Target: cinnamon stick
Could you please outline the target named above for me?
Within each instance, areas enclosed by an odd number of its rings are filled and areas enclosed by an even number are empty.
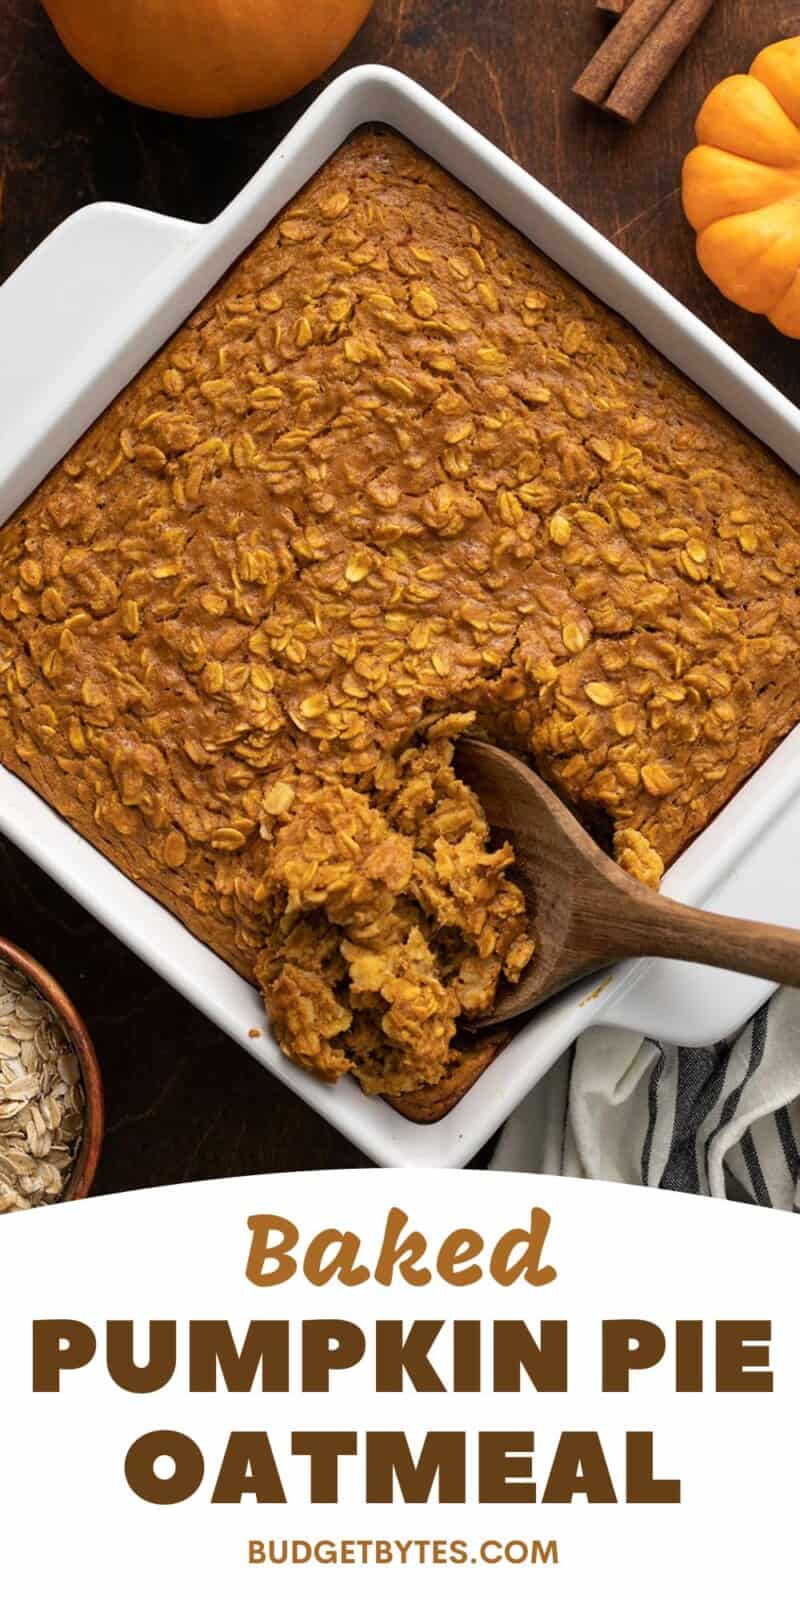
[[[602,11],[614,17],[622,16],[631,0],[596,0],[597,9]]]
[[[596,106],[602,106],[620,75],[670,8],[674,0],[630,0],[624,13],[574,85],[574,93]]]
[[[604,109],[631,125],[638,120],[666,79],[711,10],[715,0],[672,0],[671,6],[622,71],[604,105]]]

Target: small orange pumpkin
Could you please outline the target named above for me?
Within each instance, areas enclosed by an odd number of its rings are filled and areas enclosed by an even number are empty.
[[[123,97],[148,107],[194,117],[216,117],[263,107],[288,98],[329,67],[349,43],[370,10],[374,0],[42,0],[67,51],[101,84]]]
[[[688,154],[683,171],[683,202],[686,216],[697,233],[697,256],[705,272],[727,298],[749,311],[766,315],[781,332],[800,339],[800,38],[791,38],[768,47],[755,60],[748,75],[731,76],[712,89],[695,124],[699,145]]]

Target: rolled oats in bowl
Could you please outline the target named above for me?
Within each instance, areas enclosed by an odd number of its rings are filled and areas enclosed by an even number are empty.
[[[0,959],[0,1214],[46,1205],[63,1198],[77,1158],[84,1126],[85,1103],[78,1058],[55,1012],[24,974]]]

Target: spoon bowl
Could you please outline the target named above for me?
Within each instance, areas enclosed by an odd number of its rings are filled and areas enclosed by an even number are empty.
[[[529,927],[536,944],[535,955],[516,985],[502,988],[490,1013],[469,1020],[471,1028],[493,1026],[526,1013],[582,977],[597,973],[623,959],[647,955],[711,965],[800,988],[800,931],[716,915],[679,904],[642,885],[609,858],[572,813],[526,762],[509,752],[480,740],[464,739],[457,745],[455,765],[457,775],[477,794],[493,834],[511,842],[515,851],[515,874],[528,902]]]

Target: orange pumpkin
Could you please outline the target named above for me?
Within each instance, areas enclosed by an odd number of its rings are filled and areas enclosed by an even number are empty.
[[[728,78],[713,89],[702,107],[695,127],[699,143],[688,156],[683,169],[683,204],[688,219],[697,232],[697,254],[702,268],[725,296],[748,311],[766,315],[781,332],[800,339],[800,37],[773,44],[758,56],[748,74]]]
[[[327,69],[349,43],[369,11],[374,0],[42,0],[66,49],[101,84],[127,99],[149,107],[195,117],[221,116],[271,105],[290,96]]]

